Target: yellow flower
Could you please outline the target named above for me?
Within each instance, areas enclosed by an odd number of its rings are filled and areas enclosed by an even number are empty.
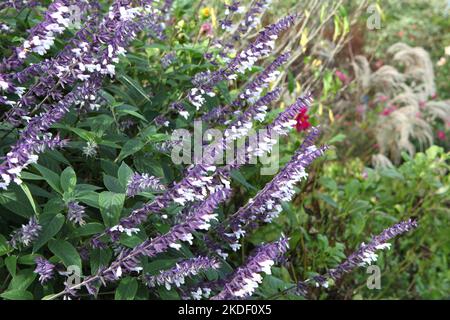
[[[322,63],[321,60],[317,59],[315,59],[312,61],[312,65],[315,67],[319,67]]]
[[[203,18],[207,18],[210,17],[212,9],[208,7],[207,7],[200,9],[200,14]]]

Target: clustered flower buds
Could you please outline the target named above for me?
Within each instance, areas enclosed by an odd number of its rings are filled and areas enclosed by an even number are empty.
[[[37,239],[42,229],[35,217],[31,217],[27,224],[22,225],[20,229],[14,231],[11,235],[10,243],[12,247],[17,248],[21,245],[26,247],[30,245],[34,241]]]
[[[47,260],[41,257],[37,257],[35,261],[36,263],[36,267],[34,271],[36,273],[39,275],[39,280],[41,284],[45,284],[48,281],[53,278],[54,273],[55,265],[51,263]]]

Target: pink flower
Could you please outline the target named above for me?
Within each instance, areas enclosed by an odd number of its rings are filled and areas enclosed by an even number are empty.
[[[421,109],[425,108],[426,104],[426,102],[425,101],[421,101],[419,102],[419,106]]]
[[[363,104],[359,104],[356,108],[356,112],[361,115],[363,115],[365,112],[365,106]]]
[[[208,22],[206,22],[202,24],[200,28],[200,34],[205,34],[207,36],[212,36],[213,34],[213,30],[211,24]]]
[[[437,132],[437,136],[439,140],[444,141],[446,140],[446,135],[444,131],[441,130]]]
[[[338,70],[337,71],[336,69],[335,74],[339,79],[342,83],[346,84],[348,83],[350,79],[342,72]]]
[[[392,112],[396,110],[396,108],[392,107],[388,107],[384,109],[383,110],[381,113],[381,115],[385,116],[389,116]]]
[[[388,97],[384,95],[382,95],[378,97],[379,102],[386,102],[388,99]]]

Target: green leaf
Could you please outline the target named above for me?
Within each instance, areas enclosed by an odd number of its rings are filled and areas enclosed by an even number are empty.
[[[8,287],[9,290],[26,290],[33,282],[37,275],[38,274],[34,273],[34,269],[25,269],[18,271],[16,275],[11,281]]]
[[[61,186],[65,193],[66,192],[73,192],[75,188],[77,181],[76,173],[72,167],[68,167],[61,173],[60,182]]]
[[[346,137],[346,135],[341,133],[339,133],[328,141],[328,144],[332,144],[344,141]]]
[[[121,161],[127,157],[141,150],[144,146],[144,142],[138,139],[133,139],[127,141],[122,148],[116,161]]]
[[[92,222],[94,223],[88,223],[76,229],[73,233],[72,238],[77,238],[83,236],[87,236],[95,234],[101,233],[105,228],[103,224],[96,222]]]
[[[139,113],[138,112],[139,109],[135,107],[128,105],[122,105],[114,109],[120,114],[130,115],[140,119],[144,121],[144,122],[148,122],[148,121],[144,116]]]
[[[77,266],[81,269],[82,264],[81,263],[81,259],[77,251],[74,246],[70,243],[64,240],[51,240],[48,245],[50,251],[58,257],[63,262],[66,267],[73,266]]]
[[[33,300],[33,295],[28,291],[24,290],[12,289],[14,290],[10,290],[3,292],[5,293],[0,294],[0,297],[10,300]]]
[[[100,267],[104,267],[108,266],[112,257],[112,251],[109,249],[93,249],[91,252],[90,259],[90,263],[91,273],[94,274],[97,272]]]
[[[133,170],[124,162],[122,162],[122,163],[118,170],[118,178],[121,185],[125,188],[127,185],[130,178],[133,173]]]
[[[14,183],[11,183],[7,190],[0,193],[0,204],[9,210],[22,217],[27,218],[31,217],[36,211],[36,208],[32,205],[30,200],[28,196],[25,192],[23,188]]]
[[[0,234],[0,256],[2,256],[10,252],[12,249],[8,243],[6,239],[3,235]]]
[[[17,256],[13,255],[14,256],[9,256],[5,258],[5,264],[7,269],[13,278],[14,276],[15,278],[16,274]]]
[[[61,188],[59,175],[52,171],[38,164],[34,164],[33,166],[39,171],[42,176],[53,189],[59,193],[62,194],[62,190]]]
[[[122,186],[118,179],[114,177],[109,175],[103,174],[103,182],[106,188],[110,191],[117,193],[124,193],[125,191],[125,187]]]
[[[38,207],[37,207],[33,197],[28,187],[25,183],[21,183],[20,186],[22,190],[28,199],[33,210],[36,215],[40,212],[38,212]]]
[[[129,77],[125,75],[120,75],[122,76],[118,77],[118,80],[128,87],[133,89],[139,93],[143,98],[149,102],[151,102],[150,98],[149,97],[145,92],[141,85],[137,82]]]
[[[120,215],[123,208],[125,198],[125,194],[116,193],[108,191],[100,193],[98,202],[104,223],[107,227],[111,227],[115,225],[119,222]]]
[[[231,177],[237,181],[245,187],[246,187],[247,190],[251,189],[252,190],[257,191],[259,190],[252,185],[251,185],[242,174],[241,172],[237,170],[233,170],[232,172],[231,170]]]
[[[121,280],[115,294],[115,300],[133,300],[135,296],[138,289],[138,284],[136,278],[126,277]]]
[[[43,227],[38,238],[34,243],[33,248],[33,252],[35,252],[48,242],[51,238],[57,234],[64,224],[65,218],[63,215],[59,213],[55,215],[54,213],[51,212],[41,215],[40,219],[40,223]]]

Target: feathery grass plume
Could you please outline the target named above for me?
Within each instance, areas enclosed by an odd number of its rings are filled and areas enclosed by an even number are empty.
[[[392,55],[392,62],[404,65],[404,69],[401,73],[395,66],[385,65],[373,73],[370,69],[367,59],[362,56],[356,56],[353,62],[355,77],[361,95],[366,95],[370,91],[374,91],[375,97],[384,97],[390,107],[382,113],[375,128],[375,135],[381,154],[389,158],[395,163],[399,163],[402,151],[406,151],[412,156],[416,151],[415,141],[421,150],[433,143],[433,130],[432,125],[437,117],[446,124],[450,118],[450,101],[429,100],[435,93],[434,75],[432,63],[428,53],[422,48],[418,47],[414,48],[402,43],[397,43],[388,48],[388,54]],[[375,163],[378,158],[374,158]]]

